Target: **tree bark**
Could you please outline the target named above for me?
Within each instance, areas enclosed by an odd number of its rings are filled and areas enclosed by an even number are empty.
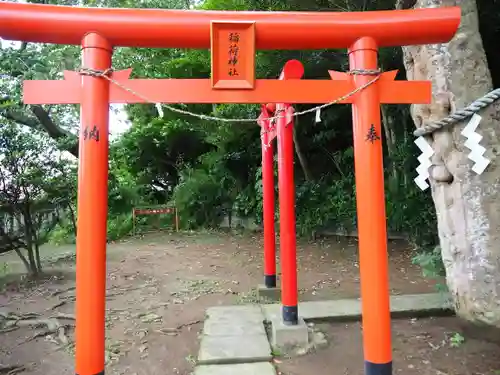
[[[36,265],[37,271],[38,273],[42,272],[42,265],[40,253],[40,249],[38,243],[35,242],[34,247],[36,248],[34,249],[35,255]]]
[[[299,118],[297,115],[294,120],[293,133],[293,139],[295,151],[296,153],[304,175],[305,180],[308,181],[312,180],[312,175],[308,165],[307,159],[303,153],[300,146],[299,140],[297,136],[297,127],[299,123]]]
[[[35,257],[35,250],[34,252],[35,242],[33,236],[33,229],[34,231],[33,224],[31,218],[31,211],[29,205],[25,205],[23,212],[24,220],[24,227],[26,247],[27,252],[28,256],[28,266],[29,264],[28,272],[30,276],[37,277],[38,275],[38,269]]]
[[[398,170],[394,158],[396,143],[396,138],[394,130],[394,119],[389,112],[387,105],[381,106],[382,124],[385,136],[388,155],[390,160],[391,177],[394,182],[398,182]],[[391,184],[392,187],[396,184]]]
[[[17,255],[18,255],[22,262],[29,274],[30,270],[30,265],[28,261],[24,255],[22,254],[21,249],[17,248],[16,247],[15,251]]]
[[[487,149],[485,156],[493,161],[481,176],[476,174],[470,169],[474,163],[466,158],[470,151],[464,145],[466,139],[461,133],[466,122],[433,133],[428,139],[435,152],[431,174],[432,197],[435,203],[442,256],[446,272],[447,284],[455,303],[456,313],[467,321],[500,327],[500,208],[500,171],[495,160],[500,148],[500,104],[496,103],[481,111],[482,120],[477,130],[483,137],[480,144]],[[462,9],[462,23],[451,43],[403,47],[404,59],[408,79],[421,80],[431,80],[433,85],[433,103],[429,105],[413,105],[412,117],[417,127],[446,117],[449,113],[466,106],[492,89],[492,82],[478,26],[477,6],[475,0],[418,0],[409,5],[417,8],[459,5]],[[405,7],[404,1],[398,1],[400,7]]]
[[[32,219],[31,216],[29,220],[31,229],[31,233],[33,241],[34,252],[35,256],[35,262],[36,260],[35,266],[39,274],[42,270],[42,265],[40,253],[39,242],[39,237],[37,232],[42,230],[43,222],[44,219],[42,214],[42,216],[39,222],[35,224]],[[55,226],[55,224],[51,223],[51,227]]]
[[[77,235],[77,224],[75,212],[74,210],[71,201],[70,203],[69,201],[68,206],[70,213],[71,222],[74,230],[75,236]]]

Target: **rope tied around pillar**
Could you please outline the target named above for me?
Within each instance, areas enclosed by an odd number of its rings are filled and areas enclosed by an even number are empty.
[[[303,111],[295,112],[291,114],[292,117],[314,112],[333,105],[343,101],[363,90],[374,83],[381,78],[382,72],[380,69],[354,69],[347,72],[348,75],[358,75],[375,76],[372,80],[356,88],[350,92],[338,98],[331,102],[308,109]],[[286,117],[286,115],[282,115],[280,114],[286,111],[283,108],[277,111],[273,117],[269,117],[268,120],[270,120],[270,127],[267,131],[261,130],[261,140],[265,133],[270,133],[276,130],[276,120],[282,117]],[[266,143],[268,144],[264,144],[265,147],[269,147],[270,142]]]
[[[500,99],[500,88],[491,91],[482,97],[476,100],[468,106],[449,115],[442,120],[427,124],[414,131],[414,136],[418,137],[431,134],[434,132],[453,125],[472,116]],[[347,94],[331,102],[302,111],[294,112],[292,116],[298,116],[317,111],[335,104],[344,100],[364,89],[377,81],[381,75],[381,70],[352,69],[346,73],[350,75],[362,75],[375,76],[374,79],[359,87]],[[99,70],[82,67],[78,72],[82,75],[105,78],[112,83],[138,97],[148,103],[156,104],[145,96],[125,86],[112,78],[113,69]],[[194,113],[189,111],[179,109],[169,105],[163,104],[166,108],[173,112],[190,116],[205,120],[224,122],[256,122],[257,118],[248,118],[244,119],[238,118],[233,119]],[[284,116],[280,114],[272,117],[268,118],[274,125],[277,119]],[[272,132],[275,128],[271,128],[266,132]],[[261,137],[264,133],[265,132],[261,132]]]
[[[82,67],[77,71],[80,75],[96,77],[106,77],[110,78],[110,77],[114,70],[113,68],[108,68],[104,70],[100,70]]]
[[[372,80],[358,87],[347,94],[336,99],[328,103],[317,106],[306,110],[293,113],[293,116],[300,116],[309,113],[315,112],[316,110],[325,108],[338,103],[363,90],[374,83],[381,77],[381,70],[371,70],[357,69],[346,73],[352,75],[366,75],[375,76]],[[124,85],[113,78],[112,75],[113,69],[99,70],[82,67],[78,72],[82,75],[105,79],[126,91],[151,104],[157,104],[146,96]],[[170,105],[163,104],[164,107],[173,112],[198,118],[197,119],[224,122],[230,122],[245,123],[256,122],[259,118],[227,118],[195,113],[174,107]],[[268,120],[274,120],[286,116],[280,115],[268,118]]]
[[[376,76],[377,76],[381,74],[381,70],[379,69],[353,69],[347,72],[348,75],[366,75],[371,76],[369,75]]]

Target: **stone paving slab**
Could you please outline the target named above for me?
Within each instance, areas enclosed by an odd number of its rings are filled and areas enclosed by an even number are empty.
[[[453,311],[449,295],[445,293],[430,293],[426,294],[403,295],[391,296],[391,314],[394,318],[413,316],[411,317],[438,315],[439,314],[449,314]],[[330,320],[334,321],[355,320],[359,320],[361,316],[361,303],[360,299],[343,299],[341,300],[319,301],[303,302],[299,304],[299,316],[306,320]],[[278,303],[261,306],[267,321],[273,321],[281,316],[281,307]]]
[[[201,341],[198,357],[198,364],[203,365],[228,364],[244,363],[263,362],[270,361],[272,357],[270,345],[266,335],[259,334],[259,335],[214,336],[203,335]]]
[[[266,335],[264,324],[265,316],[260,312],[258,316],[234,313],[227,313],[225,314],[212,314],[205,322],[203,330],[203,335],[214,336],[233,336],[256,335]]]
[[[273,305],[219,306],[209,308],[206,313],[207,317],[205,323],[198,356],[198,365],[218,365],[263,362],[271,361],[271,347],[264,329],[264,320],[272,321],[281,318],[281,307],[278,303]],[[393,316],[420,316],[450,313],[452,306],[448,295],[441,293],[391,296],[391,311]],[[345,300],[304,302],[299,304],[299,316],[306,320],[359,320],[361,313],[361,304],[359,299],[343,299]],[[202,369],[198,371],[208,371],[211,369]],[[202,372],[201,375],[208,375]],[[239,375],[239,371],[234,373]]]
[[[264,361],[269,361],[271,358],[271,349],[264,326],[265,317],[260,306],[256,305],[248,305],[240,306],[218,306],[207,309],[206,313],[207,319],[205,320],[198,358],[198,363],[206,365],[221,364],[250,363]]]
[[[262,362],[258,363],[247,363],[243,364],[221,365],[210,365],[198,366],[195,368],[194,375],[276,375],[276,371],[274,367],[268,362]]]
[[[206,314],[209,319],[213,317],[228,316],[244,316],[248,319],[254,318],[257,320],[263,320],[263,313],[261,307],[258,305],[236,305],[234,306],[231,305],[227,306],[219,306],[211,307],[206,310]]]
[[[211,336],[234,336],[260,334],[265,335],[264,323],[265,317],[260,306],[255,305],[240,306],[221,306],[208,308],[206,313],[207,317],[204,326],[203,334]]]

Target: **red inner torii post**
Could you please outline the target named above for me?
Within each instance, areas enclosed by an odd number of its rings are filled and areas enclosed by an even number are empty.
[[[261,127],[263,206],[264,245],[264,286],[268,288],[276,288],[276,272],[275,232],[274,209],[274,161],[272,140],[277,136],[278,146],[278,169],[280,228],[280,251],[282,267],[282,287],[283,323],[291,325],[298,323],[298,295],[297,282],[296,239],[295,196],[293,153],[294,155],[293,142],[293,108],[288,104],[282,104],[269,103],[263,106],[257,122]],[[304,68],[301,62],[297,60],[288,60],[280,75],[279,80],[301,79],[304,73]]]
[[[447,42],[452,38],[460,23],[460,7],[413,10],[343,13],[269,12],[213,12],[162,10],[84,8],[2,2],[0,6],[0,38],[33,42],[83,45],[83,72],[65,72],[65,79],[60,81],[26,81],[24,89],[25,104],[81,104],[81,116],[78,203],[76,367],[78,375],[104,375],[105,284],[109,103],[145,103],[136,93],[146,94],[152,103],[327,103],[339,97],[346,97],[339,103],[352,103],[353,109],[356,189],[359,241],[365,372],[371,375],[392,374],[392,361],[387,262],[386,224],[379,105],[386,103],[428,103],[431,98],[430,82],[394,81],[395,73],[383,73],[377,82],[349,97],[345,95],[367,85],[372,78],[368,76],[330,72],[332,80],[254,80],[254,49],[303,49],[348,48],[351,71],[377,70],[377,52],[380,47]],[[212,79],[140,79],[128,80],[130,70],[110,73],[113,46],[174,48],[212,48]],[[229,43],[239,42],[240,56],[227,64]],[[113,79],[116,84],[111,85],[104,76]]]

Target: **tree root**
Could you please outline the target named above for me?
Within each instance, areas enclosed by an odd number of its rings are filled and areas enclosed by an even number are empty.
[[[67,301],[66,300],[62,300],[60,301],[54,305],[47,309],[47,311],[55,310],[56,309],[60,307],[61,307],[67,303]]]
[[[58,313],[54,315],[50,318],[61,319],[72,320],[76,320],[76,317],[72,314],[62,313]]]
[[[110,300],[117,296],[120,296],[132,291],[145,289],[143,285],[142,286],[119,289],[118,290],[114,288],[107,292],[106,299]],[[60,296],[60,301],[53,306],[46,310],[53,310],[69,302],[73,302],[77,299],[73,293],[67,296]],[[77,287],[73,286],[64,289],[60,289],[55,291],[51,293],[50,297],[54,297],[69,292],[74,292]]]
[[[14,313],[2,310],[0,310],[0,318],[2,318],[6,320],[21,320],[32,319],[36,318],[40,316],[40,314],[34,313],[28,313],[19,315]]]
[[[0,334],[5,333],[11,332],[18,329],[20,327],[8,327],[10,328],[0,329]]]
[[[191,328],[191,326],[198,324],[202,322],[202,320],[195,320],[193,321],[181,324],[173,328],[162,328],[158,330],[156,330],[156,332],[169,336],[177,336],[180,332],[182,329],[187,327],[189,331]]]
[[[72,291],[76,289],[76,286],[72,286],[64,289],[57,290],[51,293],[51,297],[54,297],[61,294],[68,292],[68,291]]]
[[[47,312],[48,311],[54,310],[70,302],[75,302],[76,298],[73,292],[72,294],[65,296],[59,296],[59,302],[58,302],[49,308],[47,308]],[[76,287],[70,287],[65,289],[61,290],[54,291],[51,295],[51,297],[57,296],[64,293],[74,291]]]
[[[74,324],[72,323],[66,323],[62,324],[58,319],[72,320],[76,319],[73,315],[60,313],[55,315],[50,318],[39,318],[40,314],[30,313],[20,315],[10,312],[0,311],[0,327],[2,327],[4,332],[8,332],[23,327],[44,328],[25,340],[24,343],[31,341],[37,338],[50,336],[57,343],[65,346],[69,344],[70,340],[66,334],[67,330],[72,328]]]
[[[137,287],[132,287],[121,289],[115,292],[107,292],[106,295],[106,299],[108,300],[112,299],[112,297],[120,296],[132,291],[145,289],[144,288],[144,286],[141,286]]]
[[[14,375],[18,373],[22,372],[26,370],[25,366],[21,365],[6,365],[0,364],[0,374],[3,375]]]
[[[202,322],[202,320],[195,320],[190,322],[182,324],[181,324],[176,327],[177,330],[181,330],[183,328],[198,324]]]

